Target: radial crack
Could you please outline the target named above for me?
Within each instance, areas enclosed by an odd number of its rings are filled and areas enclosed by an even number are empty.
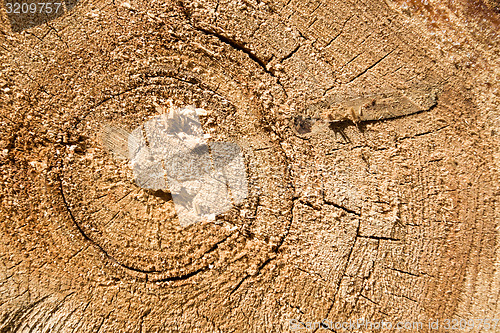
[[[248,48],[244,46],[241,42],[231,39],[219,33],[205,29],[204,28],[191,25],[194,29],[203,33],[207,35],[215,37],[224,43],[239,51],[240,51],[246,54],[255,62],[267,73],[274,77],[274,73],[266,68],[268,63],[261,59],[256,55]]]

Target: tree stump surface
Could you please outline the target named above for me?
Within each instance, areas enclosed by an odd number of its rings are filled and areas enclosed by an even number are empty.
[[[61,16],[33,27],[15,30],[3,8],[0,12],[0,177],[0,236],[0,332],[283,332],[302,322],[365,320],[376,322],[422,322],[427,333],[429,320],[500,318],[499,175],[500,16],[498,2],[392,1],[357,2],[317,1],[115,1],[88,0],[79,2]],[[102,132],[107,125],[131,131],[166,108],[194,105],[207,111],[200,121],[210,140],[236,143],[241,148],[248,178],[248,198],[214,220],[181,227],[169,193],[138,188],[127,160],[117,159],[102,143]]]

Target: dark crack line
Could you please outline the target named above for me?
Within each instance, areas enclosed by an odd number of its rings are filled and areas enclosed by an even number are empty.
[[[298,201],[302,204],[303,204],[308,207],[316,211],[321,211],[323,210],[319,207],[317,207],[310,202],[306,201],[302,199],[298,199]]]
[[[189,23],[190,26],[196,31],[198,31],[208,36],[211,36],[216,38],[221,42],[227,45],[236,50],[240,51],[244,53],[260,67],[262,68],[264,72],[268,74],[275,79],[278,84],[282,89],[284,93],[286,98],[288,98],[288,95],[283,85],[280,80],[280,78],[276,76],[274,71],[267,68],[269,61],[265,61],[259,57],[248,48],[240,42],[236,41],[217,32],[206,29]]]
[[[139,320],[139,332],[143,332],[144,319],[150,314],[151,310],[149,307],[148,309],[146,309],[140,317]]]
[[[310,29],[312,25],[316,22],[317,22],[318,18],[316,16],[312,21],[312,22],[308,24],[307,29]],[[313,12],[310,13],[313,14],[314,10]],[[318,6],[319,8],[319,5]]]
[[[259,151],[271,149],[273,147],[261,147],[263,148],[257,148],[253,150],[255,151]]]
[[[394,268],[390,267],[387,267],[388,269],[399,272],[400,273],[409,275],[415,277],[422,277],[418,274],[417,274],[409,272]]]
[[[250,49],[246,47],[241,43],[235,40],[229,38],[217,32],[208,30],[204,28],[192,25],[191,26],[192,28],[205,34],[206,35],[212,36],[216,38],[225,44],[229,45],[232,48],[242,52],[249,56],[252,60],[258,64],[264,71],[274,77],[274,73],[267,69],[268,62],[261,59],[253,53]]]
[[[63,188],[62,181],[61,177],[58,174],[59,187],[59,191],[63,201],[64,206],[70,217],[73,223],[84,238],[87,241],[100,250],[110,262],[113,262],[122,267],[129,270],[146,274],[146,280],[150,279],[148,274],[155,273],[159,274],[166,273],[166,271],[150,270],[145,270],[132,267],[122,263],[112,256],[100,245],[86,234],[79,224],[74,216],[66,199]],[[173,281],[184,280],[188,279],[197,274],[207,270],[208,268],[208,263],[207,265],[187,274],[179,275],[156,280],[152,280],[152,282],[164,282]],[[221,242],[220,242],[211,247],[214,249],[212,251],[216,249]],[[208,252],[210,252],[210,248]]]
[[[98,333],[101,329],[104,323],[113,311],[113,309],[108,315],[102,318],[102,320],[98,326],[97,325],[97,330],[94,329],[94,332]]]
[[[230,296],[235,292],[238,290],[245,280],[246,280],[251,276],[247,274],[246,276],[241,279],[239,283],[235,286],[229,294]]]
[[[418,133],[412,136],[404,137],[398,139],[398,141],[415,138],[421,136],[427,135],[429,134],[433,134],[438,132],[445,128],[449,127],[449,125],[446,125],[439,128],[432,130],[420,133]],[[432,107],[427,110],[431,110],[434,106],[432,106]]]
[[[355,15],[351,15],[347,20],[345,20],[340,30],[337,35],[332,38],[325,47],[326,48],[327,48],[342,34],[344,29],[346,25]]]
[[[68,43],[64,40],[62,38],[59,34],[59,32],[52,26],[47,22],[46,21],[46,25],[51,29],[49,30],[54,32],[54,33],[61,42],[65,45],[68,50],[69,48],[69,47]]]
[[[207,254],[208,254],[216,250],[220,244],[226,241],[229,237],[233,236],[236,232],[237,231],[234,231],[224,238],[214,244],[198,258],[198,260],[200,259]]]
[[[326,281],[324,277],[320,274],[315,272],[310,272],[304,269],[303,269],[298,266],[296,266],[297,269],[309,275],[319,277],[321,280]]]
[[[336,71],[336,72],[340,72],[347,66],[357,59],[357,58],[363,54],[365,53],[363,52],[361,52],[359,53],[349,60]],[[330,88],[326,90],[324,95],[330,90],[333,88]]]
[[[369,235],[371,236],[359,235],[358,233],[357,237],[361,238],[365,238],[369,239],[378,240],[397,241],[401,241],[401,239],[394,238],[390,237],[379,236]]]
[[[324,198],[324,192],[323,194],[323,202],[326,204],[342,210],[350,214],[351,214],[355,215],[359,217],[362,215],[359,213],[354,211],[347,208],[334,203],[326,200]],[[316,211],[322,211],[322,208],[318,207],[317,207],[310,202],[306,201],[302,198],[299,198],[299,202],[311,208]]]
[[[287,55],[281,59],[280,63],[281,63],[292,57],[299,49],[301,47],[300,43],[298,46]]]
[[[323,200],[325,204],[329,205],[342,210],[350,214],[356,215],[356,216],[360,217],[361,215],[362,214],[355,211],[327,200],[324,197],[324,192],[323,194]]]
[[[359,296],[369,301],[374,304],[378,305],[379,306],[380,304],[374,301],[361,293],[360,292]]]
[[[353,78],[346,83],[350,83],[356,79],[360,77],[373,68],[385,59],[397,49],[398,48],[394,48],[394,49],[390,51],[378,60],[371,65],[366,68],[362,72],[358,74]]]

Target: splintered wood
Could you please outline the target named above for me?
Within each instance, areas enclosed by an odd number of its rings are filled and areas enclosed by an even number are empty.
[[[429,96],[427,105],[420,105],[401,93],[396,91],[386,93],[355,97],[341,101],[334,96],[325,99],[312,105],[308,109],[308,114],[313,114],[313,118],[320,119],[330,122],[344,121],[349,120],[355,123],[363,121],[370,121],[394,118],[413,114],[418,112],[427,110],[436,103],[436,98],[434,94]]]

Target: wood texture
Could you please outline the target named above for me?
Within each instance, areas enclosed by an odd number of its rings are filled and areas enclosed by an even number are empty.
[[[68,13],[44,24],[16,33],[2,10],[0,16],[0,238],[0,332],[288,332],[290,319],[309,321],[331,320],[414,321],[451,318],[498,318],[500,282],[499,209],[499,60],[498,15],[493,1],[473,7],[468,2],[370,1],[140,1],[121,2],[81,1]],[[102,143],[101,132],[105,124],[130,132],[158,113],[157,107],[183,107],[191,104],[208,111],[201,124],[212,140],[238,143],[244,156],[250,196],[217,219],[180,228],[168,193],[137,188],[126,159],[118,160]]]

